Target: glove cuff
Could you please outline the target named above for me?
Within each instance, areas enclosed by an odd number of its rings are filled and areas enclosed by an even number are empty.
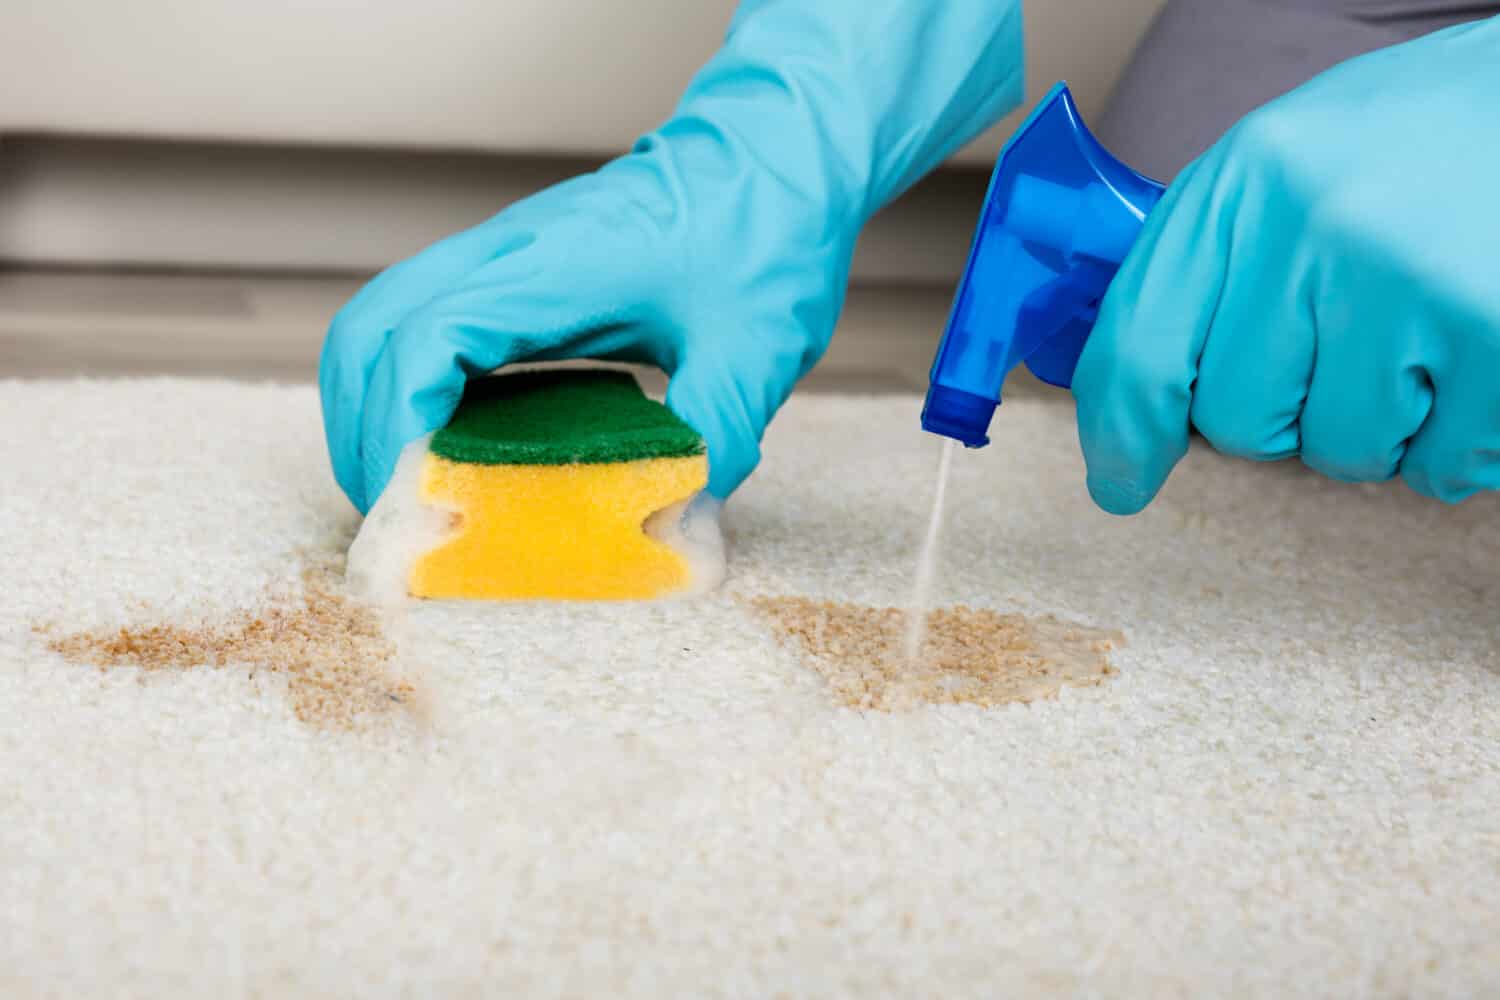
[[[693,79],[671,120],[636,148],[650,149],[654,138],[671,143],[687,136],[709,136],[741,163],[758,162],[806,201],[858,228],[871,215],[1021,102],[1024,88],[1021,5],[1018,0],[945,0],[938,4],[904,0],[745,0],[737,11],[723,47]]]

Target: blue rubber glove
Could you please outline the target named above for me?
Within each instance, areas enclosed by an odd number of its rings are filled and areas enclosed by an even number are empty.
[[[1221,452],[1265,461],[1299,455],[1309,467],[1339,480],[1374,481],[1400,474],[1416,491],[1451,502],[1500,485],[1500,18],[1451,29],[1346,62],[1248,116],[1184,172],[1159,203],[1111,287],[1074,377],[1078,422],[1092,496],[1106,511],[1128,515],[1148,505],[1188,446],[1190,424]]]
[[[723,48],[696,76],[671,119],[627,155],[594,172],[542,192],[388,270],[359,293],[335,318],[323,349],[320,382],[328,443],[338,483],[363,512],[382,493],[403,445],[449,421],[467,379],[512,362],[586,357],[652,363],[673,374],[666,403],[708,441],[711,493],[725,498],[758,464],[760,435],[797,380],[822,356],[840,311],[856,236],[869,216],[1019,102],[1022,90],[1020,0],[746,0],[736,13]]]

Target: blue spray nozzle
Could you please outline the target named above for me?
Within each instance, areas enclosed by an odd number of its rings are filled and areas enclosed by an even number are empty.
[[[987,433],[1006,375],[1021,361],[1042,381],[1068,388],[1085,341],[1095,321],[1099,302],[1165,187],[1118,162],[1086,129],[1066,84],[1057,84],[1007,143],[996,164],[967,263],[930,376],[930,385],[921,420],[924,428],[976,448],[988,443]]]

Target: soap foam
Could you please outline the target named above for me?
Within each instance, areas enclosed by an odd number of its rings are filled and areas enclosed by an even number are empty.
[[[430,434],[410,443],[403,451],[391,479],[381,496],[366,517],[347,553],[346,583],[355,596],[382,607],[396,606],[408,600],[411,569],[418,558],[435,547],[451,534],[458,511],[432,505],[421,500],[421,476],[431,438]]]
[[[696,596],[714,590],[723,582],[727,571],[727,561],[721,521],[723,502],[704,491],[691,500],[679,502],[649,517],[642,528],[648,536],[675,550],[689,565],[691,579],[688,587],[668,597]]]

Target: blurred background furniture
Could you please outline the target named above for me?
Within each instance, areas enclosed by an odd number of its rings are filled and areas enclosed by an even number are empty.
[[[327,317],[370,273],[528,193],[615,155],[668,114],[686,81],[720,43],[734,0],[429,0],[421,5],[383,0],[138,0],[23,0],[0,34],[0,374],[110,370],[217,370],[302,377],[310,374]],[[847,326],[910,351],[886,367],[924,369],[964,257],[993,156],[1024,110],[987,133],[871,224],[860,244]],[[1029,101],[1066,77],[1088,115],[1096,115],[1162,0],[1030,0],[1027,6]],[[841,332],[826,368],[858,337]]]

